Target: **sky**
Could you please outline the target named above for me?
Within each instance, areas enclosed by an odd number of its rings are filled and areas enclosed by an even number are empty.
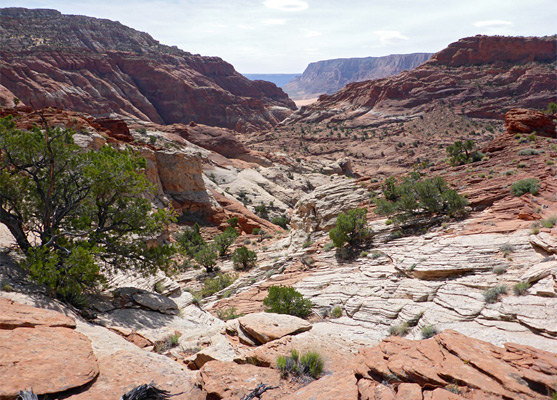
[[[328,0],[103,0],[88,1],[69,0],[2,0],[1,7],[51,8],[66,13],[116,20],[129,27],[148,33],[163,44],[176,46],[191,53],[219,57],[230,63],[241,73],[301,73],[309,63],[326,59],[377,56],[418,52],[436,52],[461,38],[478,34],[533,36],[552,35],[556,33],[557,7],[555,0],[347,0],[340,1]]]

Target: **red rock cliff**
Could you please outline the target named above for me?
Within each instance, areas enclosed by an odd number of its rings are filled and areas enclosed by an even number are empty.
[[[13,94],[26,104],[38,108],[50,106],[74,110],[101,117],[115,113],[121,116],[136,118],[162,124],[198,122],[209,125],[229,128],[244,132],[274,126],[293,111],[296,106],[281,89],[268,82],[252,82],[234,70],[233,66],[216,57],[205,57],[188,53],[176,48],[162,45],[149,35],[124,26],[118,22],[81,16],[64,15],[54,10],[31,10],[19,8],[0,9],[1,31],[0,66],[1,70],[0,93]],[[0,97],[6,103],[7,95]]]

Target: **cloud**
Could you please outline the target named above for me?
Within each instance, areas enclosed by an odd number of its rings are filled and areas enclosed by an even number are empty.
[[[268,8],[274,9],[282,11],[303,11],[309,8],[309,6],[307,2],[300,0],[267,0],[262,3]]]
[[[500,28],[509,27],[513,25],[513,23],[509,21],[499,20],[486,20],[484,21],[478,21],[474,23],[474,26],[481,28]]]
[[[304,37],[309,38],[316,37],[321,35],[321,32],[313,30],[303,28],[299,30],[304,34]]]
[[[379,39],[383,45],[391,45],[399,42],[402,41],[408,40],[408,37],[404,36],[401,32],[397,31],[389,30],[381,30],[377,31],[374,31],[373,34],[379,37]]]
[[[282,25],[286,24],[287,20],[285,19],[265,19],[263,22],[264,25]]]

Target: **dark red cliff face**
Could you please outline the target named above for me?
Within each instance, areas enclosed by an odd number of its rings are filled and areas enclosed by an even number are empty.
[[[146,34],[126,27],[117,22],[80,16],[68,16],[52,10],[1,9],[0,16],[2,24],[0,58],[1,76],[0,91],[6,104],[12,94],[24,103],[38,108],[47,106],[60,107],[88,113],[100,117],[112,114],[164,124],[197,122],[209,125],[224,127],[243,132],[272,127],[290,114],[296,107],[284,92],[269,82],[252,82],[234,70],[233,66],[216,57],[205,57],[188,53],[172,47],[162,45]]]
[[[449,106],[457,113],[465,116],[503,119],[507,111],[518,106],[529,108],[545,108],[549,102],[557,102],[557,78],[555,68],[557,49],[555,37],[537,38],[477,36],[463,39],[434,55],[430,60],[413,70],[400,73],[393,77],[350,84],[335,94],[321,96],[317,102],[305,107],[290,117],[290,121],[352,121],[353,125],[365,126],[392,117],[406,117],[429,111],[439,106]]]

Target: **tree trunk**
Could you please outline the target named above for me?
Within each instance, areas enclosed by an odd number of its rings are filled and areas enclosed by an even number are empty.
[[[25,253],[31,248],[31,246],[20,222],[17,218],[12,215],[4,210],[5,209],[0,208],[0,222],[6,225],[15,239],[20,249]]]

